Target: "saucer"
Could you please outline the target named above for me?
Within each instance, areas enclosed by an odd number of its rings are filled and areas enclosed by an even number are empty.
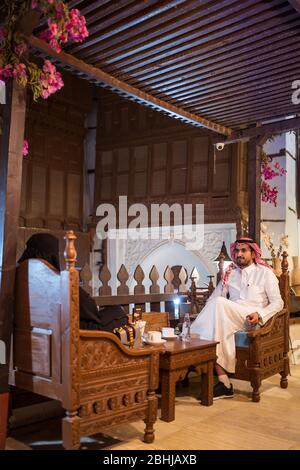
[[[174,334],[173,336],[163,336],[163,339],[168,340],[172,340],[177,338],[178,336]]]
[[[166,341],[167,340],[163,339],[159,341],[151,341],[147,339],[143,339],[144,342],[150,345],[160,345],[165,343]]]

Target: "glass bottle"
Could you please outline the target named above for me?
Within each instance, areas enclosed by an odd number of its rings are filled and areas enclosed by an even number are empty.
[[[182,330],[181,337],[182,341],[186,341],[186,342],[190,341],[190,329],[191,323],[189,313],[185,313],[184,318],[184,320],[182,326]]]

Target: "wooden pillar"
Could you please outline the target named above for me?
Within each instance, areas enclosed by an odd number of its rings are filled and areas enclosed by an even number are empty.
[[[16,261],[17,238],[20,203],[22,172],[22,153],[24,134],[26,103],[26,90],[20,87],[14,82],[10,82],[6,88],[6,104],[4,105],[3,126],[0,155],[0,340],[4,342],[6,351],[5,365],[0,363],[0,402],[1,406],[0,423],[0,449],[5,447],[8,398],[8,381],[10,346],[10,340],[12,332],[14,291],[14,284]]]
[[[258,142],[257,138],[251,138],[248,144],[248,200],[249,222],[249,236],[255,240],[260,245],[260,233],[261,211],[261,147]]]

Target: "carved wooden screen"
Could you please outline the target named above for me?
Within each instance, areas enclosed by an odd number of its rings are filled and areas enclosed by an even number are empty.
[[[130,103],[117,96],[102,90],[98,114],[97,141],[97,155],[95,173],[95,210],[102,202],[110,202],[118,206],[118,196],[127,194],[129,203],[142,201],[146,204],[167,202],[170,204],[201,203],[205,204],[205,221],[210,222],[234,222],[237,217],[237,195],[239,191],[239,181],[236,176],[238,166],[231,164],[236,145],[229,145],[221,152],[217,152],[216,166],[214,170],[212,134],[204,129],[195,129],[134,103]]]
[[[71,228],[80,229],[82,225],[83,175],[84,144],[85,128],[85,117],[90,105],[90,89],[88,83],[65,74],[65,87],[57,94],[47,100],[41,100],[36,103],[29,97],[25,136],[29,142],[29,156],[24,159],[22,181],[22,197],[20,226],[35,227],[42,227],[54,229]],[[80,95],[80,100],[76,99]]]

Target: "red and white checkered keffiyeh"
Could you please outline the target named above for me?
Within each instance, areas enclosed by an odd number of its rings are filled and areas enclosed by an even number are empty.
[[[230,250],[232,262],[224,272],[223,272],[221,280],[222,282],[222,286],[225,286],[228,280],[229,275],[231,271],[237,268],[238,266],[236,262],[235,251],[238,244],[246,244],[254,251],[255,255],[254,262],[272,269],[272,267],[261,259],[262,253],[261,249],[253,239],[246,237],[241,238],[230,244]]]

